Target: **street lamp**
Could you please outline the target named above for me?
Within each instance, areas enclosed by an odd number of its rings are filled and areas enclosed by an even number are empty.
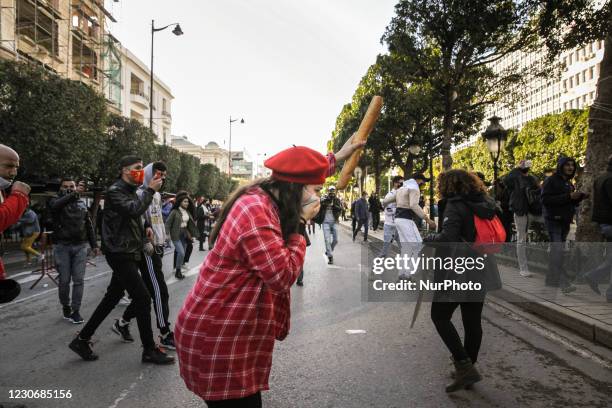
[[[419,155],[422,149],[420,145],[415,141],[411,141],[408,146],[408,150],[412,155],[417,156]]]
[[[154,21],[152,19],[151,32],[151,55],[150,78],[150,94],[149,109],[150,107],[149,123],[151,132],[153,132],[153,98],[154,90],[153,92],[154,82],[154,36],[155,32],[162,31],[170,27],[171,26],[175,26],[172,32],[175,36],[180,36],[184,34],[181,28],[179,23],[175,23],[159,28],[155,28]],[[166,145],[166,140],[164,136],[163,144]]]
[[[503,128],[500,123],[501,118],[494,116],[489,119],[490,123],[483,135],[484,140],[493,160],[494,178],[494,197],[497,193],[498,163],[498,161],[504,148],[508,131]]]
[[[232,124],[237,121],[240,120],[240,124],[244,124],[245,123],[244,119],[232,119],[231,115],[230,114],[229,123],[229,147],[228,156],[229,160],[228,169],[228,174],[231,179],[232,169],[232,163],[231,150],[232,130]]]

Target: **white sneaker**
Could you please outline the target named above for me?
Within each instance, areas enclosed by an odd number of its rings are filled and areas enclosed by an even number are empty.
[[[532,275],[532,273],[528,271],[520,271],[519,273],[521,277],[531,277]]]
[[[181,269],[186,271],[187,269],[188,271],[189,267],[187,264],[183,264],[181,267]]]
[[[124,306],[130,305],[131,301],[128,296],[124,296],[119,302],[119,305]]]

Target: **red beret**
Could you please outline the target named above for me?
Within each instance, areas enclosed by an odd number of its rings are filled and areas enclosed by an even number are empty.
[[[320,153],[307,147],[299,146],[295,146],[280,152],[266,160],[263,165],[272,170],[272,178],[277,180],[302,184],[324,184],[329,167],[329,163],[326,157]]]

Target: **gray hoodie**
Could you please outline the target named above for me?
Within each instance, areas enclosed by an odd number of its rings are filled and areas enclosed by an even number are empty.
[[[152,228],[154,233],[154,241],[151,243],[156,246],[163,246],[166,241],[166,232],[165,225],[163,220],[161,204],[161,193],[156,192],[150,205],[143,216],[146,224]],[[149,163],[144,169],[145,172],[143,185],[138,188],[137,193],[140,197],[149,184],[153,177],[153,163]]]

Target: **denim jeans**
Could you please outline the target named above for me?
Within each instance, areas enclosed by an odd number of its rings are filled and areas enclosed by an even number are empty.
[[[61,304],[66,307],[71,306],[73,311],[79,311],[83,295],[85,271],[86,267],[87,247],[87,243],[77,244],[63,244],[59,243],[54,246],[54,256],[57,270],[59,274],[59,299]],[[72,304],[70,298],[70,283],[72,280]]]
[[[326,256],[330,257],[333,256],[333,252],[338,242],[337,227],[335,222],[324,222],[322,225],[324,235],[326,251]]]
[[[186,243],[184,239],[179,239],[181,240],[173,241],[173,242],[175,249],[176,260],[175,265],[175,270],[180,271],[185,257],[186,249]]]
[[[585,276],[596,282],[598,282],[606,277],[610,284],[606,292],[606,297],[608,301],[612,300],[612,225],[606,224],[600,224],[600,229],[602,234],[607,242],[605,257],[603,263],[596,268],[586,273]]]
[[[384,236],[384,241],[381,253],[380,253],[379,257],[387,257],[388,251],[392,241],[394,239],[399,246],[400,244],[399,236],[395,225],[384,224],[383,228]]]
[[[566,221],[545,219],[545,223],[548,233],[550,241],[550,245],[549,264],[545,282],[547,286],[561,287],[565,287],[570,284],[570,280],[563,266],[564,251],[564,244],[566,241],[570,228],[570,222],[564,222]]]

